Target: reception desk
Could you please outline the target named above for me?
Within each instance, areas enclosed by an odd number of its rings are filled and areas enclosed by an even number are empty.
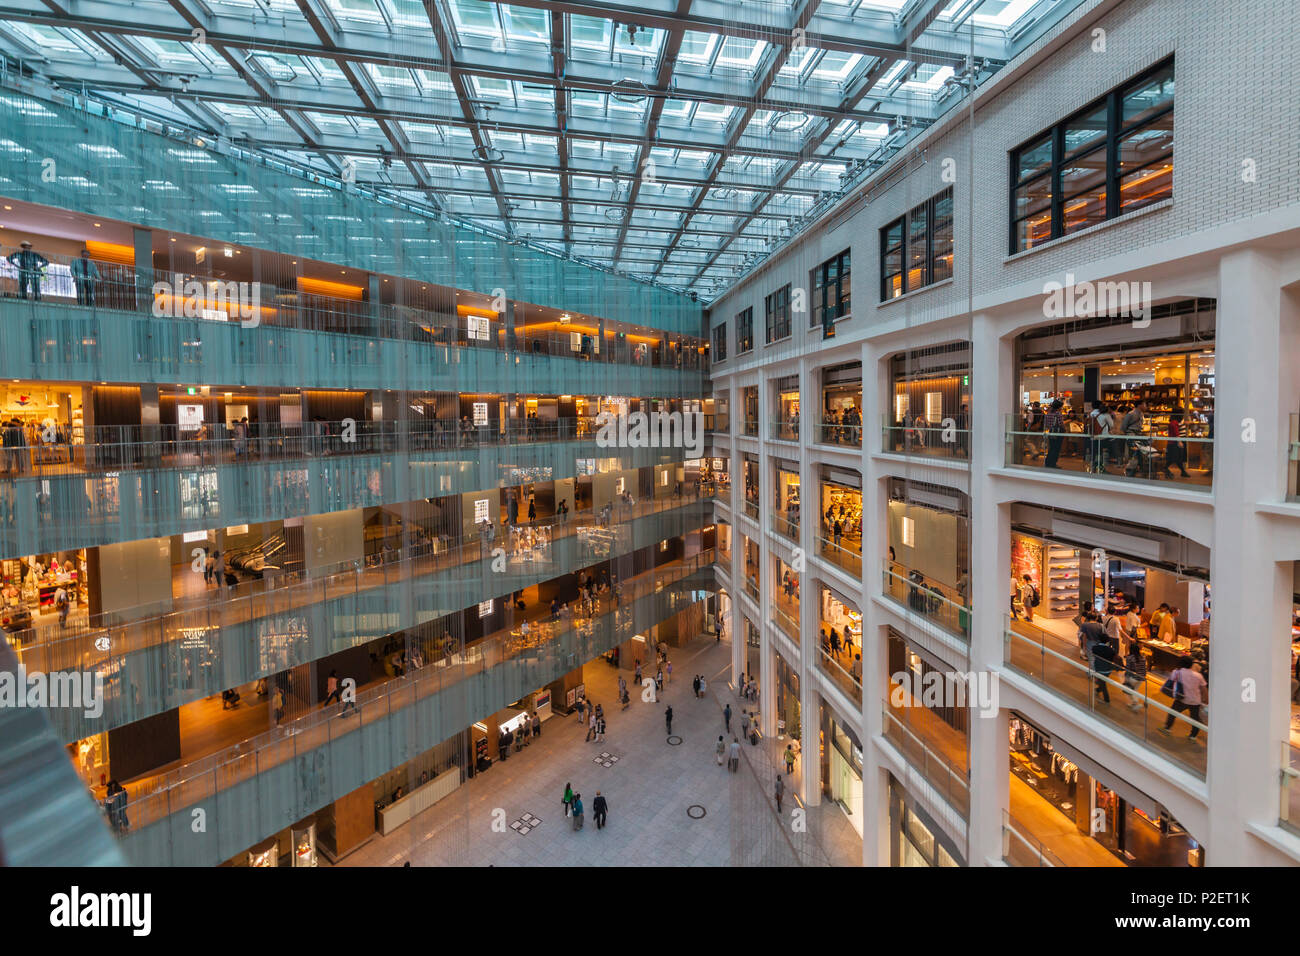
[[[387,835],[406,823],[415,816],[451,793],[462,784],[462,776],[460,768],[454,767],[445,771],[398,800],[376,811],[377,827],[380,834]]]

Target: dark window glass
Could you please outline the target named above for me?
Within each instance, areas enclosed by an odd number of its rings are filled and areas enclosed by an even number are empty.
[[[753,337],[753,308],[748,308],[737,315],[737,353],[740,354],[752,351],[754,346]]]
[[[713,362],[719,362],[727,359],[727,343],[726,326],[725,322],[713,329]]]
[[[1021,251],[1172,196],[1174,64],[1171,59],[1106,95],[1011,154],[1011,252]]]
[[[881,231],[881,299],[887,300],[952,276],[954,247],[953,242],[953,191],[949,188],[912,209],[907,215],[885,226]]]
[[[766,297],[766,342],[771,343],[787,337],[791,334],[791,286],[787,285]]]

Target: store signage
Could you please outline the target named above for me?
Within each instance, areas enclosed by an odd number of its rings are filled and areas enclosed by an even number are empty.
[[[489,512],[490,499],[480,499],[474,501],[473,505],[474,521],[476,525],[484,521],[490,521]]]
[[[494,610],[495,599],[489,599],[489,600],[482,602],[478,605],[478,615],[480,619],[486,618],[492,614]]]
[[[178,405],[178,424],[181,431],[197,430],[204,420],[202,405]]]
[[[473,414],[473,424],[476,426],[486,426],[488,423],[488,405],[484,402],[476,402],[472,404]]]
[[[200,541],[206,541],[209,532],[203,531],[183,533],[183,543],[190,543]]]
[[[490,320],[485,317],[471,315],[467,317],[467,337],[473,340],[488,341],[491,335],[491,331]]]

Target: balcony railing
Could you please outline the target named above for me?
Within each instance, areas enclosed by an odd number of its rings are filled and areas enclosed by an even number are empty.
[[[1094,436],[1080,432],[1016,431],[1017,416],[1010,414],[1006,416],[1005,463],[1008,467],[1036,467],[1073,472],[1103,479],[1171,483],[1208,492],[1212,487],[1213,439],[1206,437],[1170,437],[1150,434]]]
[[[862,442],[862,429],[860,425],[847,425],[823,423],[817,427],[816,438],[818,443],[848,447],[861,448]]]
[[[663,499],[613,511],[610,518],[619,546],[613,556],[605,540],[594,546],[586,543],[585,532],[601,522],[597,515],[551,524],[551,539],[541,554],[505,535],[490,542],[478,536],[426,538],[409,548],[308,573],[266,572],[266,577],[190,599],[162,611],[151,605],[111,614],[65,628],[48,624],[10,636],[26,669],[37,672],[92,671],[104,675],[103,715],[92,721],[73,708],[51,712],[51,719],[67,741],[109,726],[118,726],[202,697],[456,611],[494,594],[500,595],[534,585],[567,569],[632,551],[633,547],[683,533],[699,518],[673,510],[682,506],[681,500]],[[503,573],[490,570],[499,543],[506,565]]]
[[[564,613],[558,620],[536,622],[527,637],[516,629],[499,632],[469,646],[444,652],[435,648],[407,674],[357,691],[354,709],[319,705],[274,729],[159,774],[126,783],[129,830],[122,836],[130,858],[137,863],[197,862],[193,856],[207,856],[206,863],[220,862],[280,825],[270,808],[301,800],[301,766],[313,766],[311,798],[328,801],[365,783],[377,768],[394,767],[531,687],[539,686],[607,650],[642,626],[638,612],[661,613],[691,602],[690,592],[677,593],[676,585],[713,562],[712,551],[695,554],[680,566],[648,572],[624,582],[618,599],[609,594],[597,599],[590,615]],[[210,836],[191,839],[188,810],[200,804],[215,810]],[[444,713],[437,695],[453,687],[465,689],[446,704],[455,713]],[[389,721],[403,719],[404,734],[391,733]],[[244,831],[261,830],[250,840]]]
[[[40,307],[75,307],[224,323],[231,322],[436,344],[464,348],[482,348],[627,365],[707,370],[708,358],[698,347],[702,342],[637,343],[611,336],[598,344],[593,336],[577,335],[568,332],[515,330],[513,343],[500,323],[478,338],[455,312],[310,294],[269,283],[248,284],[249,299],[225,295],[225,284],[209,278],[153,269],[138,272],[134,267],[106,262],[94,262],[100,278],[79,288],[69,273],[74,258],[47,254],[50,264],[40,285]],[[17,270],[6,263],[0,264],[0,297],[36,299],[22,296]],[[155,293],[161,282],[172,291]]]
[[[1077,657],[1078,652],[1057,636],[1024,621],[1014,620],[1008,614],[1005,619],[1005,663],[1091,713],[1095,717],[1146,745],[1154,751],[1202,777],[1206,773],[1207,725],[1171,708],[1157,699],[1160,683],[1149,674],[1132,686],[1123,682],[1125,671],[1121,661],[1114,662],[1116,669],[1103,674]]]
[[[797,616],[798,607],[788,609],[773,601],[770,607],[774,622],[797,646],[800,642],[799,623]],[[794,616],[789,612],[794,611]]]
[[[798,421],[791,421],[789,422],[778,422],[773,424],[771,430],[771,437],[775,440],[798,442],[800,425]]]
[[[771,530],[797,543],[799,535],[799,523],[778,511],[771,514],[770,525]]]
[[[849,672],[841,663],[840,659],[824,646],[819,648],[818,662],[820,671],[824,674],[851,700],[860,705],[862,701],[862,689],[860,675],[860,658],[853,666],[855,671]]]
[[[842,568],[854,577],[860,577],[862,572],[862,562],[860,552],[856,550],[844,547],[843,544],[836,544],[832,541],[818,536],[816,540],[818,554],[833,563]]]
[[[1035,837],[1026,826],[1018,821],[1009,812],[1003,810],[1003,859],[1010,867],[1065,867],[1061,859]]]
[[[884,736],[899,750],[910,765],[919,770],[924,778],[963,819],[969,819],[970,805],[969,777],[966,773],[953,766],[951,762],[934,749],[896,716],[887,701],[882,701]]]
[[[882,426],[882,451],[907,455],[966,460],[970,454],[970,429],[949,428],[942,426],[913,426],[893,424],[887,418]]]
[[[897,564],[883,570],[883,593],[908,609],[927,618],[945,630],[965,640],[969,640],[971,609],[958,590],[931,578],[925,578],[918,573]]]
[[[757,501],[747,498],[744,500],[744,513],[749,517],[756,521],[760,520],[760,507]]]
[[[759,434],[759,423],[755,420],[747,420],[741,422],[741,434],[746,436],[757,437]]]
[[[242,432],[233,426],[214,422],[198,428],[169,425],[96,426],[89,429],[86,443],[80,444],[53,440],[32,446],[5,447],[0,454],[0,475],[6,477],[66,475],[167,467],[199,467],[246,462],[282,461],[401,451],[417,452],[595,439],[598,428],[595,417],[580,417],[546,421],[527,420],[480,426],[452,420],[384,421],[346,420],[291,424],[278,422],[250,423]]]

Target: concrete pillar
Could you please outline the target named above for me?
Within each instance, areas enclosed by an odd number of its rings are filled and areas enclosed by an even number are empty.
[[[1006,591],[1010,565],[1010,507],[994,505],[994,485],[987,470],[1003,466],[1004,418],[1012,410],[1013,392],[1003,384],[1016,381],[1012,340],[998,340],[993,320],[981,314],[972,317],[971,517],[970,594],[972,603],[970,669],[977,672],[1003,667]],[[969,825],[968,856],[971,865],[983,865],[1002,856],[1002,815],[1009,801],[1009,758],[1005,714],[1001,719],[981,718],[977,710],[970,710],[969,729],[971,802]]]
[[[881,623],[881,615],[871,596],[880,593],[882,557],[887,551],[887,488],[882,474],[883,468],[870,454],[879,445],[879,431],[868,426],[879,420],[884,385],[881,380],[879,350],[864,344],[861,355],[863,375],[862,408],[863,429],[861,462],[863,522],[862,546],[863,600],[862,612],[863,756],[863,863],[869,866],[888,865],[889,851],[888,776],[875,743],[883,733],[882,695],[886,680],[888,655],[887,633]]]

